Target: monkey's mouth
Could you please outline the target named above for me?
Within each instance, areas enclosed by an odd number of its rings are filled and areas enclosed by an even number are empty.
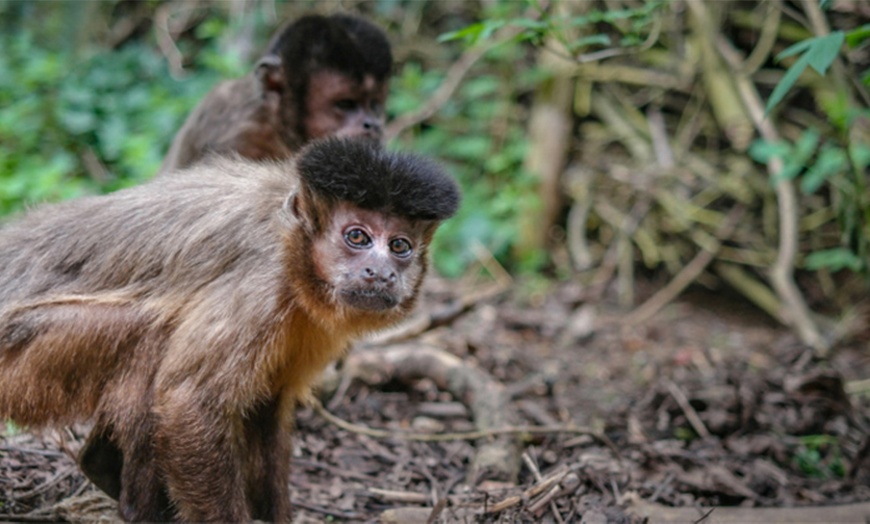
[[[353,289],[342,291],[341,296],[345,304],[360,309],[372,311],[382,311],[393,307],[398,304],[397,298],[389,292],[377,289]]]

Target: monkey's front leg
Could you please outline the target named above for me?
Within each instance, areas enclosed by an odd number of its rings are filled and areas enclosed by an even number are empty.
[[[275,399],[258,406],[245,417],[246,441],[249,447],[248,460],[246,464],[246,481],[252,506],[254,519],[270,522],[291,522],[291,515],[289,485],[291,446],[291,437],[294,414],[295,398],[289,395],[278,395]]]
[[[159,396],[156,403],[157,424],[155,443],[155,453],[159,470],[164,474],[169,497],[180,520],[194,521],[248,522],[252,517],[244,482],[243,465],[243,440],[241,416],[228,406],[220,404],[216,399],[221,396],[221,391],[212,391],[208,384],[198,384],[192,379]]]

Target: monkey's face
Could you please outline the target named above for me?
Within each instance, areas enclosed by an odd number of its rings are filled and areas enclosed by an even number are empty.
[[[345,137],[360,137],[380,141],[383,135],[384,109],[388,86],[377,82],[371,75],[365,75],[361,83],[345,74],[329,69],[316,71],[310,76],[307,91],[303,129],[306,141],[328,136]]]
[[[316,270],[320,278],[331,286],[333,299],[340,304],[356,309],[377,312],[385,312],[408,306],[407,302],[412,301],[425,269],[425,228],[422,224],[372,211],[361,209],[346,203],[340,203],[334,212],[323,234],[314,244]]]

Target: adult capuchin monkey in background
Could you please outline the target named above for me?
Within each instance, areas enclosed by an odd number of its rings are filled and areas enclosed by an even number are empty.
[[[340,356],[354,338],[400,321],[414,306],[427,266],[427,248],[438,225],[456,211],[460,196],[455,182],[433,163],[415,156],[388,152],[366,141],[332,138],[306,145],[292,160],[260,162],[215,157],[179,174],[114,193],[39,207],[0,229],[0,416],[34,428],[95,420],[92,436],[104,444],[86,448],[82,468],[96,468],[96,484],[119,499],[119,511],[126,521],[290,521],[289,472],[293,407],[330,360]]]
[[[381,30],[363,19],[345,14],[335,14],[330,16],[307,15],[290,24],[276,34],[252,73],[240,79],[224,81],[210,91],[190,115],[176,136],[160,169],[161,175],[191,165],[210,153],[235,153],[253,160],[287,158],[310,140],[329,136],[366,138],[377,142],[382,139],[389,79],[392,68],[392,55],[389,42]]]

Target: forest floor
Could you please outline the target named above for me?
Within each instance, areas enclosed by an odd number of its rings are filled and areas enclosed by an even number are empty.
[[[291,487],[296,521],[467,522],[723,522],[865,521],[870,513],[870,412],[863,380],[870,378],[870,348],[866,339],[839,346],[827,360],[816,359],[794,336],[742,302],[709,293],[690,293],[642,325],[624,326],[612,305],[584,303],[582,288],[566,285],[531,302],[512,292],[479,302],[440,326],[400,342],[405,351],[419,347],[460,358],[479,377],[486,377],[506,403],[498,420],[509,422],[518,431],[473,439],[461,434],[444,441],[411,440],[408,435],[471,431],[486,414],[470,406],[481,399],[459,398],[441,383],[454,380],[455,368],[444,377],[413,380],[345,380],[321,399],[329,413],[352,424],[340,427],[317,406],[299,408],[295,437]],[[21,521],[117,519],[114,503],[88,484],[72,459],[83,441],[81,429],[34,436],[23,432],[0,437],[0,519]],[[508,439],[504,462],[509,475],[471,470],[481,447]],[[436,309],[450,298],[451,283],[435,282],[420,309]],[[357,348],[348,358],[385,351],[383,344]],[[386,438],[369,430],[378,428],[394,433]]]

